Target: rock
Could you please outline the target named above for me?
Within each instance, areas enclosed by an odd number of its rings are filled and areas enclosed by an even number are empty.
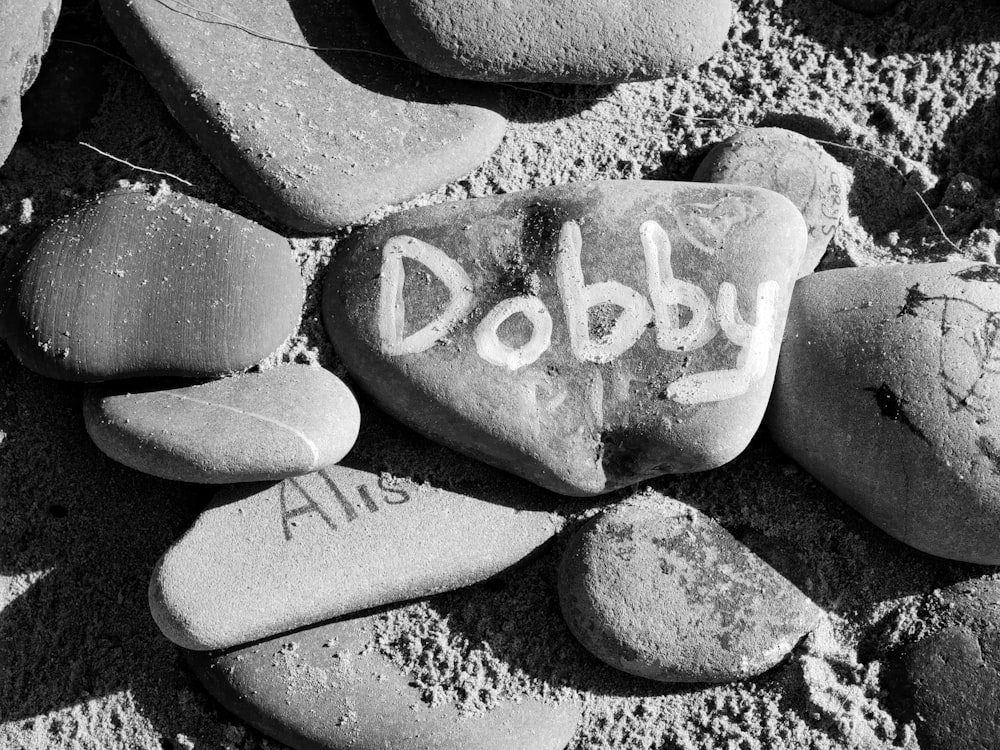
[[[45,230],[16,270],[0,323],[0,331],[21,363],[42,375],[65,380],[95,381],[148,375],[215,376],[245,370],[271,354],[297,327],[305,290],[287,240],[251,221],[207,203],[179,194],[158,194],[121,190],[104,194]]]
[[[110,389],[93,388],[83,401],[86,429],[99,448],[113,459],[140,471],[178,481],[213,483],[263,481],[310,473],[338,463],[352,447],[359,432],[360,410],[352,393],[335,375],[319,367],[288,366],[187,387]]]
[[[61,0],[20,0],[0,4],[0,166],[2,166],[14,145],[21,127],[21,97],[34,82],[39,70],[41,57],[47,48],[61,8]]]
[[[604,84],[660,78],[700,64],[720,49],[727,37],[733,12],[730,0],[618,0],[610,4],[601,0],[529,2],[522,0],[500,3],[477,0],[375,0],[374,6],[397,46],[412,60],[430,70],[450,77],[488,81],[543,81],[569,83]]]
[[[102,0],[103,11],[116,34],[181,124],[232,183],[263,210],[296,229],[314,232],[356,222],[382,206],[400,202],[468,174],[490,156],[502,138],[506,119],[483,105],[498,99],[499,93],[473,89],[429,75],[399,56],[366,0],[282,0],[244,5],[218,0],[205,0],[195,9],[162,3]],[[218,21],[237,18],[239,26]]]
[[[1000,266],[963,262],[831,270],[800,279],[796,286],[768,420],[771,435],[786,452],[829,489],[886,532],[917,549],[942,557],[986,564],[1000,564],[1000,278]]]
[[[22,100],[23,131],[26,136],[48,141],[76,140],[80,133],[86,129],[100,108],[106,88],[104,73],[106,56],[92,48],[65,44],[61,44],[48,51],[35,83]]]
[[[186,652],[187,661],[206,688],[223,706],[260,731],[283,742],[295,750],[367,750],[377,748],[419,748],[423,750],[563,750],[571,740],[581,719],[581,709],[572,703],[552,704],[531,697],[518,703],[505,701],[482,715],[464,715],[450,703],[427,705],[412,680],[374,647],[378,615],[330,623],[222,653]]]
[[[459,588],[488,578],[521,560],[549,539],[556,531],[555,516],[540,510],[523,510],[531,504],[498,497],[480,499],[335,465],[323,471],[267,487],[252,484],[222,492],[185,535],[164,555],[154,572],[150,587],[150,608],[164,635],[185,648],[200,650],[224,648],[376,606]]]
[[[865,14],[871,15],[883,12],[898,4],[899,0],[831,0],[836,4],[853,11]]]
[[[847,212],[847,171],[814,141],[797,133],[779,128],[757,128],[743,131],[713,148],[695,174],[694,181],[757,186],[775,191],[790,199],[802,213],[809,229],[808,245],[797,275],[803,276],[813,271],[823,257],[830,239]]]
[[[942,593],[946,626],[903,650],[894,665],[886,692],[903,721],[915,723],[922,750],[979,750],[1000,747],[1000,717],[996,708],[1000,700],[1000,581],[976,580],[950,587]]]
[[[755,188],[633,181],[610,181],[562,186],[406,211],[351,237],[329,273],[323,301],[326,327],[340,356],[360,384],[392,415],[435,440],[563,494],[600,494],[659,474],[710,469],[738,456],[757,429],[767,402],[792,282],[807,235],[800,213],[782,196]]]
[[[711,519],[683,503],[661,496],[648,496],[621,503],[586,523],[569,541],[560,566],[558,582],[560,604],[569,629],[591,653],[612,666],[635,675],[664,682],[722,682],[759,675],[789,655],[799,640],[819,623],[822,613],[800,590]]]

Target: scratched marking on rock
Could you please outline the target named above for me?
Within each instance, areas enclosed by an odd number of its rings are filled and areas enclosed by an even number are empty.
[[[735,367],[684,375],[669,385],[665,395],[677,403],[688,405],[727,400],[744,394],[766,373],[778,320],[779,283],[768,279],[757,285],[753,323],[744,322],[737,306],[737,289],[731,282],[720,283],[715,306],[704,289],[673,274],[673,248],[669,235],[657,221],[642,222],[638,232],[645,264],[648,297],[620,282],[609,280],[589,282],[585,279],[582,258],[584,244],[580,224],[571,220],[562,224],[553,258],[553,274],[566,323],[570,353],[579,361],[601,365],[614,362],[637,343],[649,327],[654,327],[657,346],[668,353],[692,352],[705,346],[720,333],[739,348]],[[412,237],[397,235],[384,244],[380,283],[378,323],[382,352],[393,357],[424,352],[445,338],[476,305],[472,281],[461,265],[438,248]],[[553,344],[553,317],[540,296],[524,294],[499,301],[479,322],[472,335],[479,358],[514,373],[538,361]],[[451,298],[444,311],[417,332],[404,337],[405,321],[403,258],[415,259],[435,274],[448,288]],[[717,244],[736,226],[751,219],[754,209],[739,198],[727,197],[713,204],[680,206],[682,233],[686,225]],[[544,390],[553,388],[547,377],[534,374],[517,381],[518,391],[540,430],[539,405],[550,411],[563,402],[565,394],[544,398]],[[521,315],[532,325],[529,340],[517,346],[501,341],[500,326],[514,315]],[[621,310],[599,334],[592,330],[590,312],[596,308]],[[603,382],[600,408],[593,405],[594,397],[586,396],[591,414],[603,420]],[[716,251],[702,242],[694,243],[710,252]]]
[[[370,515],[380,511],[379,501],[390,506],[403,504],[411,500],[409,493],[404,490],[386,485],[380,477],[377,488],[367,484],[358,484],[352,491],[335,482],[326,472],[319,472],[329,493],[310,493],[299,479],[293,478],[281,482],[279,493],[280,517],[285,541],[292,541],[294,537],[293,530],[300,522],[295,519],[315,516],[332,531],[338,530],[338,521],[352,523],[366,516],[360,512],[364,510]]]

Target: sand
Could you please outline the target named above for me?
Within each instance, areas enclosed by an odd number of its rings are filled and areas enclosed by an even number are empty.
[[[873,19],[851,13],[825,0],[741,0],[728,44],[712,61],[678,78],[616,87],[542,86],[503,89],[512,123],[500,150],[475,173],[407,205],[420,205],[589,179],[688,179],[712,145],[742,127],[764,124],[787,127],[816,138],[853,173],[849,219],[837,232],[821,268],[965,258],[995,262],[1000,236],[1000,116],[995,90],[1000,72],[1000,7],[990,0],[903,0],[895,11]],[[957,581],[997,574],[995,569],[950,562],[918,553],[884,535],[814,482],[761,433],[742,457],[712,473],[662,478],[606,497],[605,503],[640,493],[667,495],[702,509],[786,575],[829,614],[825,626],[802,642],[788,661],[758,679],[722,686],[673,688],[632,678],[600,665],[574,642],[561,620],[553,584],[560,540],[517,572],[479,586],[410,605],[385,618],[377,645],[404,668],[414,668],[428,700],[453,700],[471,712],[529,692],[583,703],[586,717],[572,748],[856,749],[918,747],[914,727],[893,719],[885,672],[895,648],[920,636],[941,614],[934,591]],[[0,748],[254,749],[278,746],[220,710],[187,672],[176,649],[159,634],[146,609],[146,587],[152,564],[193,520],[215,490],[147,477],[109,461],[89,442],[83,427],[80,386],[47,381],[20,367],[3,347],[0,366]],[[295,236],[267,219],[220,176],[176,124],[136,70],[115,58],[101,56],[106,87],[100,111],[79,139],[131,162],[178,175],[192,186],[165,177],[165,184],[267,224],[292,239],[310,293],[299,332],[275,360],[317,363],[344,374],[319,322],[318,295],[326,267],[348,229],[325,238]],[[141,182],[156,190],[161,177],[137,171],[76,143],[21,140],[0,173],[0,253],[7,257],[46,224],[101,190]],[[430,443],[393,422],[362,400],[362,435],[347,464],[461,490],[488,486],[523,493],[520,481]],[[58,28],[56,38],[84,42],[121,56],[93,0],[65,3],[75,26]],[[569,516],[592,513],[594,502],[569,501]]]

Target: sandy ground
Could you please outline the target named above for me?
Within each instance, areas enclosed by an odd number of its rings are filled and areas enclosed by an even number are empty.
[[[829,142],[828,151],[853,170],[849,219],[836,235],[822,267],[967,258],[995,261],[1000,225],[997,79],[1000,74],[1000,6],[989,0],[903,0],[895,11],[872,20],[821,0],[741,0],[726,48],[700,69],[673,79],[608,88],[534,86],[503,91],[512,122],[501,149],[475,173],[411,203],[419,205],[589,179],[688,179],[710,146],[741,127],[779,124]],[[560,541],[514,575],[405,607],[387,619],[378,644],[403,666],[417,668],[428,699],[457,701],[472,711],[529,691],[584,702],[585,720],[573,748],[918,748],[914,728],[893,718],[884,667],[896,647],[919,636],[938,616],[935,589],[996,570],[934,559],[889,539],[815,483],[761,434],[742,457],[714,473],[660,479],[608,497],[615,501],[636,492],[667,494],[706,511],[791,579],[830,614],[828,624],[804,642],[789,661],[756,680],[724,686],[673,688],[641,681],[600,666],[574,642],[559,617],[553,582]],[[79,386],[45,380],[20,367],[5,348],[0,353],[0,748],[260,748],[276,746],[219,709],[187,672],[177,650],[159,635],[146,609],[146,585],[154,560],[186,529],[213,490],[155,479],[114,464],[89,443],[82,423]],[[122,61],[101,55],[105,91],[100,111],[79,139],[138,164],[183,176],[194,186],[171,185],[277,228],[221,177],[170,117],[139,73]],[[6,256],[57,216],[120,181],[158,181],[72,142],[22,139],[0,172],[0,251]],[[458,491],[494,484],[520,493],[519,481],[427,442],[362,403],[364,430],[348,464],[433,482]],[[300,332],[280,356],[342,370],[318,323],[318,290],[340,235],[326,238],[292,237],[310,292]],[[70,0],[57,39],[81,41],[121,55],[92,0]],[[476,691],[461,689],[455,664],[478,676]]]

